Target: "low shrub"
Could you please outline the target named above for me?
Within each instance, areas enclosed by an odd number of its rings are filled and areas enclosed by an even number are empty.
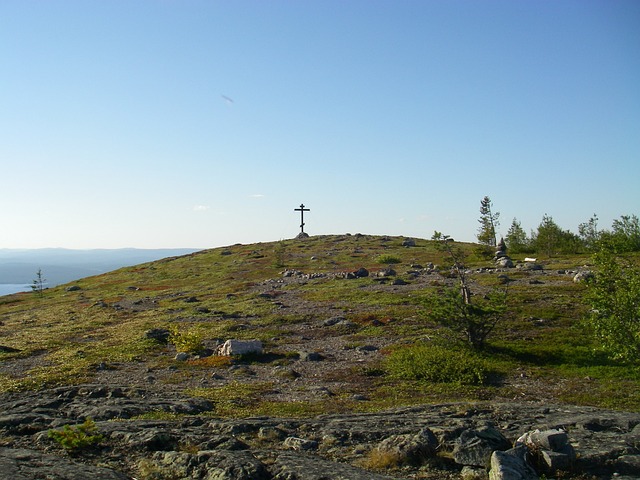
[[[169,342],[175,346],[178,352],[193,353],[198,353],[204,349],[202,334],[194,329],[184,330],[180,330],[177,325],[174,325],[169,328],[170,331]]]
[[[408,380],[426,381],[436,383],[452,383],[462,385],[482,385],[486,383],[490,368],[485,361],[473,352],[465,350],[458,350],[439,346],[423,345],[415,345],[407,347],[397,348],[386,359],[386,369],[388,373],[397,378]]]
[[[95,423],[91,418],[87,418],[84,423],[74,426],[65,425],[61,430],[52,430],[48,432],[48,437],[55,441],[66,450],[70,452],[77,452],[96,445],[103,439],[102,435],[98,433],[97,427]]]
[[[396,264],[401,263],[401,259],[399,257],[389,254],[382,254],[377,257],[377,262],[383,264]]]

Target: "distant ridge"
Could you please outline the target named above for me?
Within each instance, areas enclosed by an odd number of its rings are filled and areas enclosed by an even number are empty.
[[[40,249],[0,249],[0,284],[31,284],[37,271],[41,269],[49,287],[70,282],[84,277],[96,275],[124,267],[157,260],[164,258],[185,255],[200,250],[191,248],[165,249],[139,249],[133,248],[111,249],[85,249],[79,250],[59,248],[44,248]]]

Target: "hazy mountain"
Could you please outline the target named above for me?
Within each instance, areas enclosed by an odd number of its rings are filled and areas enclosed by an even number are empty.
[[[44,249],[0,249],[0,284],[31,284],[36,276],[36,272],[41,269],[43,276],[47,281],[47,286],[53,286],[70,282],[77,279],[103,273],[126,266],[135,265],[168,257],[184,255],[198,250],[196,249],[100,249],[78,250],[54,248]]]

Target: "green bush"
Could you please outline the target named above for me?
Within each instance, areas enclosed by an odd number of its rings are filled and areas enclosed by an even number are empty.
[[[640,356],[640,269],[631,262],[624,258],[604,250],[594,255],[594,276],[587,281],[588,289],[585,297],[592,310],[586,324],[594,333],[604,352],[612,358],[616,360],[638,363]]]
[[[383,264],[396,264],[401,263],[401,259],[399,257],[389,254],[382,254],[377,257],[377,262]]]
[[[462,385],[481,385],[486,383],[489,370],[487,363],[477,355],[470,351],[447,348],[438,346],[419,345],[395,349],[386,360],[386,369],[393,376],[400,379],[424,381],[436,383],[450,383]]]
[[[201,333],[193,329],[185,330],[181,331],[177,325],[174,325],[169,328],[170,331],[169,342],[175,346],[178,352],[193,353],[197,353],[203,350],[204,346]]]
[[[61,430],[52,430],[48,432],[48,437],[55,441],[66,450],[70,452],[75,452],[97,445],[103,439],[102,435],[98,433],[97,427],[95,423],[91,418],[87,418],[84,423],[74,426],[65,425]]]

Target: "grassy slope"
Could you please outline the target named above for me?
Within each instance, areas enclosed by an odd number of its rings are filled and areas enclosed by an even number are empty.
[[[392,267],[413,284],[405,288],[381,289],[375,279],[342,280],[322,279],[285,285],[287,291],[327,312],[338,313],[360,325],[351,338],[354,346],[383,334],[400,347],[434,335],[434,327],[421,317],[422,301],[429,290],[444,284],[444,277],[431,275],[419,285],[404,274],[412,264],[449,264],[428,240],[420,240],[415,248],[401,247],[402,239],[372,236],[321,236],[308,239],[250,245],[236,245],[126,268],[75,282],[82,290],[68,293],[63,285],[46,291],[42,297],[31,293],[0,297],[0,345],[20,349],[18,353],[0,353],[0,392],[91,381],[99,363],[136,362],[155,367],[173,362],[164,348],[145,338],[144,331],[178,322],[184,328],[196,326],[205,338],[243,337],[243,331],[232,331],[234,317],[249,318],[258,328],[246,335],[263,339],[272,352],[287,342],[287,326],[306,321],[312,316],[297,308],[275,311],[272,304],[257,297],[256,292],[262,281],[279,278],[283,268],[325,273],[351,272],[362,266],[376,272],[384,266],[376,261],[381,254],[397,256],[403,262]],[[347,382],[366,382],[371,401],[364,406],[340,398],[305,406],[261,402],[260,384],[242,386],[242,380],[216,394],[254,397],[251,403],[228,402],[221,414],[238,415],[250,413],[311,414],[340,409],[376,409],[403,404],[467,399],[542,400],[634,410],[640,409],[640,369],[616,364],[593,353],[592,339],[579,323],[587,310],[581,298],[585,287],[574,283],[569,275],[546,277],[542,283],[529,283],[535,274],[511,269],[510,313],[491,337],[484,356],[500,374],[495,385],[476,387],[403,381],[386,376],[383,363],[365,365],[358,371],[337,373]],[[548,273],[585,264],[587,257],[562,257],[542,260]],[[186,308],[184,298],[197,297],[199,308],[213,312],[217,321],[207,321],[192,307]],[[473,274],[479,288],[496,284],[496,274]],[[202,364],[182,364],[177,373],[189,374],[189,369],[203,369]],[[485,267],[490,263],[470,257],[470,266]],[[123,309],[104,308],[120,301]],[[180,378],[177,374],[175,388],[180,389]],[[383,328],[370,320],[381,320]]]

